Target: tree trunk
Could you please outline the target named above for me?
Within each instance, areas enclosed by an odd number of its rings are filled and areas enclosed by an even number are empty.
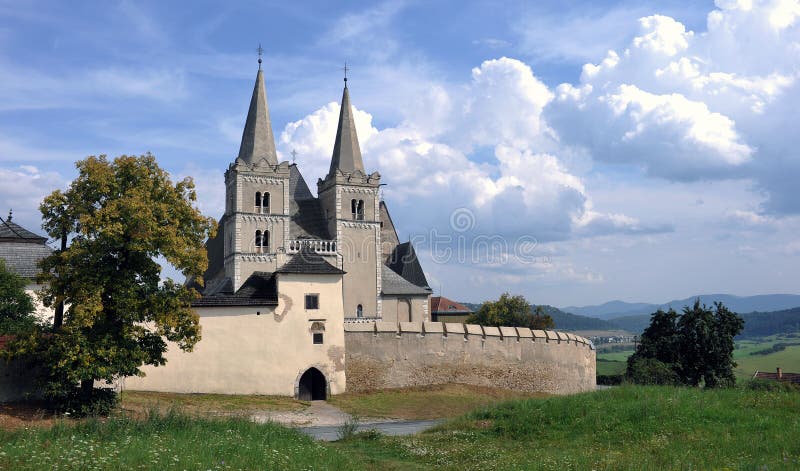
[[[63,296],[58,300],[56,307],[54,315],[54,322],[53,324],[54,330],[59,330],[63,324],[64,306],[64,301]],[[67,232],[63,230],[61,238],[61,251],[62,253],[66,250],[67,246]]]
[[[86,401],[90,400],[92,397],[94,382],[92,378],[87,380],[82,380],[80,386],[80,393],[83,400]]]

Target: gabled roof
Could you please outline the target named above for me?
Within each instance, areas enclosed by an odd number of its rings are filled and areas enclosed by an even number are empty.
[[[32,232],[13,222],[10,218],[5,220],[0,217],[0,241],[8,241],[44,244],[47,239]]]
[[[217,287],[215,283],[213,293],[207,292],[200,298],[192,302],[192,306],[199,307],[228,306],[269,306],[278,304],[277,287],[274,274],[267,272],[254,272],[235,293],[231,292],[232,283],[225,278]]]
[[[328,176],[334,175],[338,169],[345,173],[352,173],[357,170],[364,172],[364,168],[353,115],[351,107],[348,88],[345,86],[343,93],[337,130],[329,173]]]
[[[379,206],[379,212],[381,231],[381,249],[384,263],[388,262],[394,249],[400,242],[393,222],[387,207],[384,201],[380,201]]]
[[[329,263],[325,258],[309,248],[304,248],[296,254],[278,270],[275,272],[281,274],[322,274],[341,275],[345,272]]]
[[[242,137],[238,158],[251,165],[258,163],[262,158],[272,165],[278,164],[273,132],[270,119],[262,70],[259,68]]]
[[[406,280],[422,288],[430,290],[427,280],[424,273],[411,242],[408,242],[397,245],[391,255],[387,263],[390,268]]]
[[[11,221],[0,218],[0,257],[5,263],[8,269],[27,279],[32,279],[39,273],[38,262],[52,253],[52,249],[45,244],[47,239],[28,230]]]
[[[471,309],[464,305],[444,297],[439,296],[431,298],[431,312],[441,312],[454,314],[459,313],[472,313]]]
[[[407,295],[416,296],[414,295],[426,296],[430,294],[430,290],[418,286],[409,282],[385,265],[381,265],[381,272],[382,279],[381,290],[383,295]]]
[[[328,231],[328,225],[320,201],[312,195],[297,166],[293,164],[289,168],[290,173],[289,186],[290,225],[289,230],[291,238],[308,238],[328,240],[331,238]]]

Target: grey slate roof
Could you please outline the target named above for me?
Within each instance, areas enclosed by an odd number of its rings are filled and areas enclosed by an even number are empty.
[[[320,201],[312,195],[297,166],[293,164],[289,166],[290,174],[289,186],[290,198],[289,204],[290,216],[290,225],[289,230],[291,238],[307,238],[329,240],[330,236]]]
[[[40,260],[50,255],[53,251],[45,243],[47,239],[28,230],[11,221],[0,219],[0,259],[4,260],[7,268],[25,278],[33,279],[40,271],[37,265]]]
[[[346,272],[332,265],[322,256],[307,248],[304,248],[283,265],[276,273],[297,274],[333,274],[340,275]]]
[[[15,223],[10,220],[5,220],[0,217],[0,241],[4,241],[27,242],[44,244],[47,239],[32,232]]]
[[[199,307],[230,306],[270,306],[278,304],[277,287],[274,274],[267,272],[254,272],[242,285],[235,293],[231,292],[232,283],[228,282],[223,282],[220,289],[212,294],[208,293],[204,294],[203,297],[192,302],[192,306]]]
[[[427,296],[431,293],[430,289],[422,288],[413,284],[406,280],[386,265],[382,265],[381,268],[382,284],[381,288],[384,295],[408,295],[412,296],[419,295],[423,295]]]
[[[330,168],[328,176],[334,175],[337,169],[347,173],[353,173],[356,169],[364,173],[364,168],[353,115],[351,107],[348,88],[345,86],[342,99],[339,119]]]
[[[264,85],[263,72],[259,68],[244,129],[238,158],[251,165],[256,163],[264,157],[270,165],[278,165],[277,156],[268,108],[266,92]]]
[[[389,267],[407,281],[421,288],[430,290],[426,277],[411,242],[406,242],[396,246],[387,263]]]

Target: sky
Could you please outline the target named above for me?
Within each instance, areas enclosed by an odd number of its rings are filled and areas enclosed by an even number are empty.
[[[276,143],[282,160],[297,150],[296,162],[312,189],[329,165],[342,90],[342,66],[347,60],[350,92],[366,169],[382,173],[383,195],[402,240],[413,240],[435,293],[474,303],[511,291],[537,304],[584,305],[613,300],[661,302],[703,293],[758,294],[800,292],[800,153],[796,111],[800,106],[800,1],[556,1],[214,2],[75,2],[0,0],[0,214],[13,207],[16,222],[40,233],[39,201],[56,188],[65,188],[75,175],[74,162],[89,155],[153,154],[175,179],[191,176],[196,182],[201,211],[218,219],[224,208],[223,172],[236,156],[257,68],[256,47],[263,45],[265,79]]]

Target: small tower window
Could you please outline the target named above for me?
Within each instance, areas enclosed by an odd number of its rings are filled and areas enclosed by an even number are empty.
[[[353,199],[351,202],[351,209],[353,220],[364,220],[364,201],[360,200]]]
[[[255,195],[255,211],[253,212],[260,213],[261,211],[262,201],[262,197],[261,192],[256,192]]]
[[[268,192],[264,192],[263,195],[262,199],[261,212],[264,214],[270,214],[270,193]]]
[[[315,333],[313,333],[313,344],[323,344],[323,333],[319,332]]]
[[[255,233],[255,242],[254,244],[256,253],[269,253],[269,238],[270,234],[268,230],[263,231],[257,230]]]
[[[363,307],[360,303],[357,307],[356,313],[356,317],[358,318],[362,318],[363,316]]]

